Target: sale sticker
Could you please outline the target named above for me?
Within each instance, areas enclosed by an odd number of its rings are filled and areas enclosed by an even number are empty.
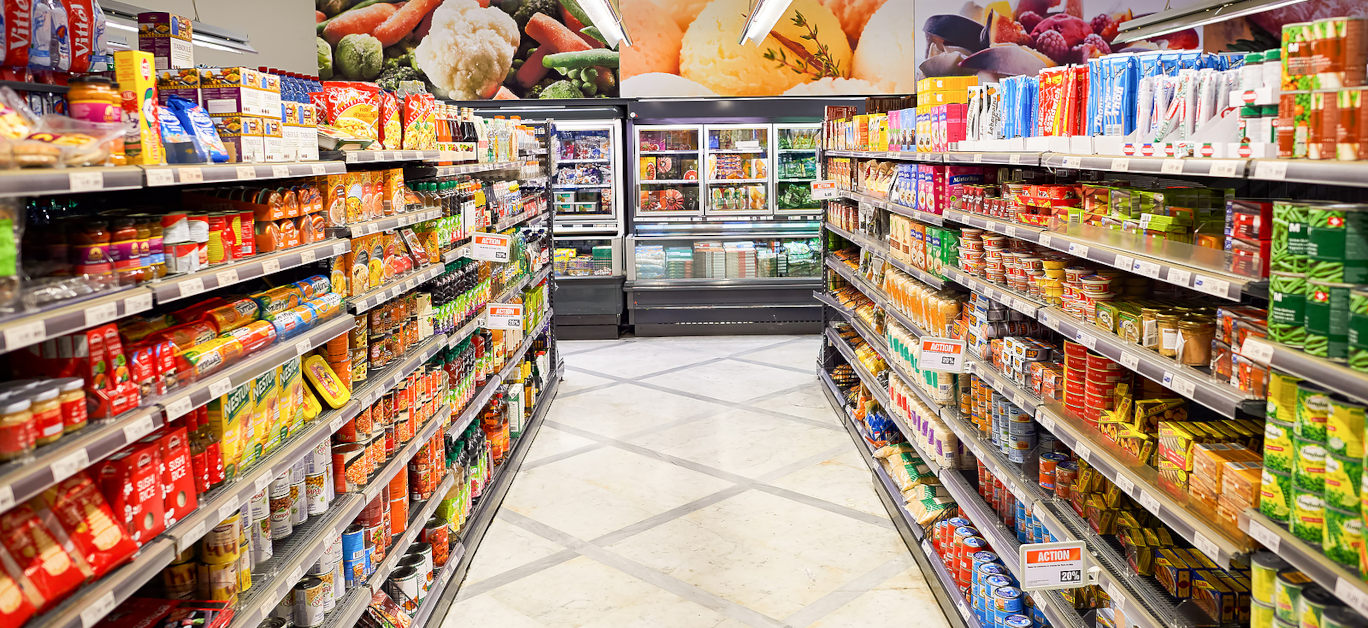
[[[815,180],[810,182],[812,200],[828,200],[836,198],[840,195],[835,181],[825,180]]]
[[[474,259],[504,263],[509,261],[510,254],[509,247],[511,236],[504,234],[482,233],[474,233],[472,239],[470,257]]]
[[[950,338],[922,337],[921,342],[921,349],[919,364],[922,369],[937,371],[959,373],[964,371],[964,351],[965,345],[963,340]]]
[[[487,307],[484,327],[488,329],[516,329],[521,330],[523,326],[523,304],[516,304],[490,303]]]
[[[1024,544],[1019,547],[1021,571],[1019,575],[1021,590],[1037,590],[1086,587],[1087,555],[1083,541],[1068,542]]]

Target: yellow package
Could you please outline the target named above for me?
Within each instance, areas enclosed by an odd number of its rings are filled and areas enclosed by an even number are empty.
[[[322,408],[315,394],[308,387],[304,387],[302,394],[302,416],[305,421],[312,421],[321,413]]]
[[[220,444],[221,455],[226,479],[235,477],[242,461],[242,430],[243,413],[250,405],[251,387],[243,385],[233,389],[227,394],[210,402],[207,408],[207,418],[210,430],[215,438]]]
[[[313,390],[325,400],[331,408],[336,409],[346,404],[350,398],[350,393],[332,369],[320,355],[310,355],[302,364],[303,372],[306,379],[312,384]]]
[[[240,469],[247,469],[261,457],[254,425],[256,416],[255,381],[253,380],[239,387],[246,390],[241,399],[239,427],[242,458],[240,465]]]
[[[280,443],[280,437],[277,428],[279,422],[278,403],[279,381],[279,366],[257,377],[254,381],[254,395],[255,403],[253,424],[255,441],[259,456],[264,455]]]
[[[293,357],[283,364],[280,369],[279,390],[277,401],[278,414],[280,418],[280,427],[277,431],[281,434],[282,439],[295,433],[302,421],[303,403],[303,384],[300,368],[300,361],[298,357]]]

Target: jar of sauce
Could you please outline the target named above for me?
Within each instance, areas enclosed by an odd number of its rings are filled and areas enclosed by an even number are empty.
[[[57,379],[60,386],[60,394],[58,399],[61,409],[64,432],[68,433],[76,431],[86,426],[88,418],[88,410],[86,404],[86,396],[82,379],[75,377]]]
[[[164,229],[160,216],[140,215],[141,219],[148,232],[147,247],[145,255],[145,262],[149,269],[147,280],[162,279],[167,273],[164,248]]]
[[[35,448],[37,432],[30,408],[32,403],[27,399],[13,394],[0,397],[0,461],[11,461],[31,453]]]
[[[68,113],[72,118],[92,122],[121,124],[123,120],[122,97],[117,84],[107,77],[93,75],[71,78],[68,83]],[[126,165],[126,158],[123,147],[123,137],[119,136],[106,142],[113,165]]]
[[[1178,324],[1181,319],[1181,315],[1174,313],[1167,313],[1157,316],[1156,321],[1159,338],[1158,351],[1160,355],[1171,358],[1177,358],[1180,345],[1180,337],[1178,329]]]
[[[1191,366],[1208,366],[1211,358],[1211,346],[1215,331],[1215,324],[1209,320],[1189,318],[1180,321],[1177,326],[1180,339],[1180,347],[1178,353],[1179,361],[1183,364]]]
[[[59,398],[62,386],[49,382],[36,385],[30,389],[31,412],[37,433],[36,441],[37,445],[46,445],[57,441],[64,432],[64,425]]]
[[[135,221],[130,217],[122,217],[114,220],[110,234],[111,243],[109,248],[113,266],[113,270],[121,286],[135,285],[141,278],[141,260],[140,247],[138,241],[138,231]]]
[[[73,222],[67,230],[71,264],[76,275],[109,275],[112,271],[112,261],[110,253],[111,237],[106,220],[93,219],[79,223]]]

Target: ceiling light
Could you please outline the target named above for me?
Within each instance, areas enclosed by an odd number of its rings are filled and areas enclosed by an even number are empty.
[[[1184,30],[1263,12],[1301,2],[1306,0],[1212,0],[1207,2],[1178,9],[1172,9],[1125,22],[1120,25],[1118,35],[1113,39],[1114,43],[1127,43],[1168,34]]]
[[[739,43],[743,45],[749,42],[753,42],[758,46],[769,34],[790,5],[791,0],[757,0],[758,4],[753,8],[748,18]]]
[[[607,44],[611,48],[616,48],[620,40],[626,46],[632,45],[630,38],[622,24],[619,16],[609,0],[581,0],[580,6],[600,33]]]

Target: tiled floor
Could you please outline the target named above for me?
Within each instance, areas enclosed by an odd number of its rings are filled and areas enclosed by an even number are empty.
[[[638,339],[562,342],[568,368],[559,392],[521,470],[476,555],[462,589],[442,626],[889,626],[948,627],[945,617],[875,494],[868,471],[825,398],[815,375],[818,336],[760,336]]]

